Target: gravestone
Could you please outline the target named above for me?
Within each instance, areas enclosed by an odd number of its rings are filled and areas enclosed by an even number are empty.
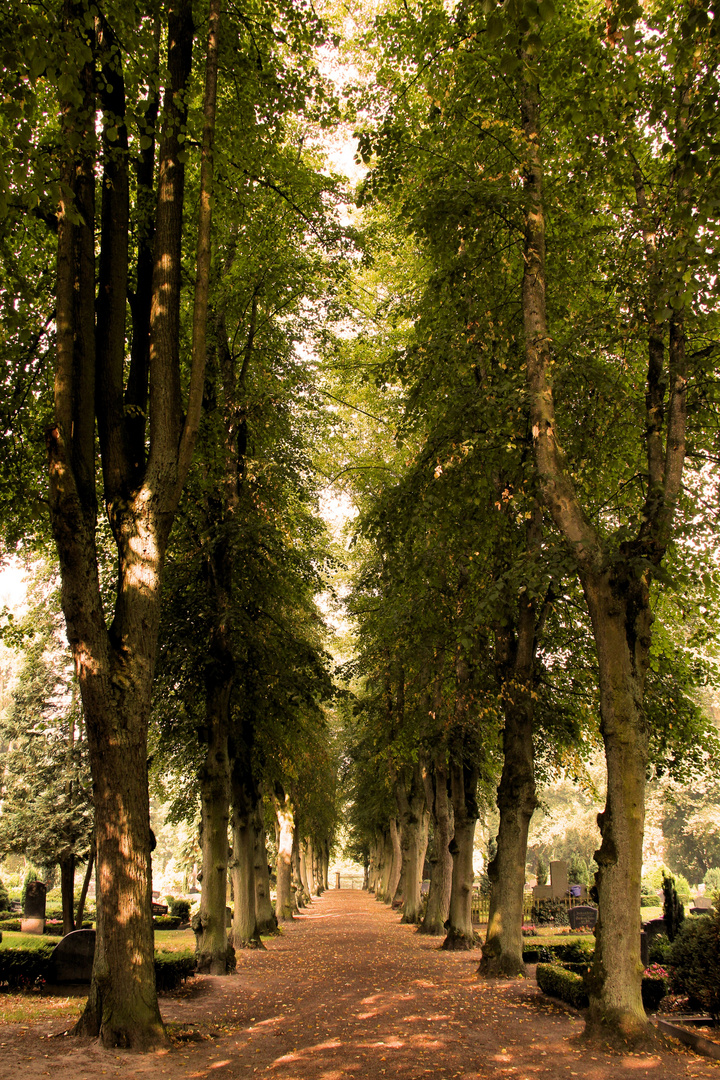
[[[643,924],[643,929],[647,936],[648,941],[650,944],[656,936],[667,933],[667,928],[665,920],[662,918],[655,918]]]
[[[26,888],[23,916],[21,923],[22,933],[43,934],[45,927],[46,903],[46,885],[39,881],[29,881]]]
[[[72,931],[60,941],[52,953],[50,967],[50,982],[57,983],[76,982],[89,983],[91,979],[96,937],[96,931],[91,929]]]
[[[568,863],[564,860],[556,860],[550,862],[550,871],[552,895],[553,899],[564,899],[567,894],[569,886],[568,875]]]
[[[162,916],[167,915],[168,911],[168,904],[162,904],[153,900],[151,904],[151,908],[153,916]]]
[[[592,928],[597,924],[598,910],[590,905],[577,905],[569,909],[568,914],[568,918],[572,929],[577,929],[580,927],[588,927]]]

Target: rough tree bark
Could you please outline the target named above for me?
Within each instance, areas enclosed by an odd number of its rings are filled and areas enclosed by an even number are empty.
[[[277,822],[278,849],[277,866],[277,884],[275,914],[279,922],[292,919],[295,907],[292,884],[292,861],[294,834],[294,811],[288,795],[281,792],[275,799]]]
[[[166,1041],[155,994],[147,775],[147,729],[158,632],[162,575],[168,538],[196,438],[202,394],[210,249],[210,213],[219,5],[212,0],[204,109],[205,113],[191,377],[187,409],[183,415],[179,355],[180,263],[185,169],[179,156],[193,37],[192,11],[188,0],[175,0],[168,12],[168,72],[159,163],[151,310],[149,318],[149,371],[132,372],[124,389],[130,230],[126,102],[121,57],[110,26],[99,15],[93,32],[86,27],[84,5],[64,0],[64,31],[75,44],[68,51],[69,77],[79,89],[82,105],[73,94],[61,103],[65,156],[58,219],[55,417],[47,436],[51,520],[61,568],[63,609],[83,702],[94,787],[98,892],[96,949],[90,993],[76,1032],[100,1036],[105,1045],[146,1049]],[[96,419],[107,517],[117,552],[115,607],[109,627],[101,592],[97,554]],[[97,281],[95,262],[95,170],[98,145],[103,169]],[[149,450],[144,428],[128,423],[135,392],[147,400],[149,379]],[[102,131],[96,138],[96,110],[102,109]],[[86,57],[79,72],[71,69],[77,55]]]
[[[532,815],[538,803],[534,778],[533,722],[534,713],[533,696],[536,642],[544,620],[544,608],[540,618],[536,619],[536,604],[520,594],[516,626],[498,626],[495,630],[495,664],[499,677],[505,721],[503,735],[503,768],[496,798],[500,815],[496,855],[487,868],[492,885],[487,933],[479,973],[488,976],[515,976],[526,974],[522,956],[522,924],[528,829]],[[529,546],[532,547],[541,530],[541,515],[537,511],[530,527]]]
[[[226,920],[228,866],[229,855],[228,828],[230,813],[230,763],[228,749],[228,712],[232,682],[222,682],[213,677],[207,689],[206,706],[206,718],[208,722],[204,730],[207,738],[205,758],[199,775],[201,806],[202,892],[199,912],[193,919],[193,926],[196,936],[197,971],[222,976],[234,967],[227,939]]]
[[[464,762],[462,752],[457,758],[451,751],[450,764],[451,793],[454,821],[454,835],[449,847],[453,862],[451,898],[447,925],[447,934],[442,946],[446,950],[468,950],[476,947],[478,940],[472,926],[473,856],[474,837],[478,813],[477,794],[478,772],[477,768]]]
[[[384,896],[384,903],[395,905],[396,895],[398,899],[398,906],[401,901],[402,854],[401,831],[398,819],[393,816],[389,820],[389,834],[391,853],[388,865],[388,884]]]
[[[425,914],[419,928],[420,933],[438,936],[445,935],[445,925],[448,918],[452,887],[453,860],[450,851],[450,846],[454,833],[453,809],[448,794],[448,769],[444,759],[437,757],[424,770],[424,781],[427,801],[433,821],[433,838],[431,842],[429,860],[431,867],[430,886]]]
[[[254,864],[256,899],[256,914],[258,931],[262,935],[276,934],[278,929],[278,922],[272,902],[270,892],[270,878],[262,797],[259,797],[256,807],[254,825]]]
[[[416,762],[412,768],[399,772],[395,779],[394,787],[401,825],[402,893],[402,922],[416,924],[420,921],[420,889],[424,859],[428,841],[429,815],[426,803],[422,766]]]
[[[236,759],[233,764],[232,783],[232,817],[233,855],[231,864],[234,898],[233,921],[233,944],[235,948],[264,948],[258,928],[256,906],[255,867],[255,819],[258,794],[251,776],[244,771],[241,763]]]

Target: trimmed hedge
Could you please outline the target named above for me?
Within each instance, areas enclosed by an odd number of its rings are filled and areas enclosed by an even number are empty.
[[[21,919],[15,918],[13,919],[4,919],[0,920],[0,932],[4,931],[13,932],[22,932]],[[48,935],[63,937],[63,926],[62,922],[51,922],[46,921],[44,933]],[[89,921],[84,921],[82,925],[82,929],[87,929],[92,928],[93,923]]]
[[[589,1002],[584,977],[556,964],[539,963],[537,967],[536,977],[539,988],[547,995],[556,997],[577,1009],[587,1008]]]
[[[594,954],[595,944],[594,938],[590,940],[577,940],[566,943],[545,945],[536,945],[523,949],[523,962],[528,963],[552,963],[556,961],[567,963],[588,965],[592,960]]]
[[[39,979],[46,979],[49,973],[50,963],[55,945],[41,940],[31,948],[10,948],[0,949],[0,984],[5,984],[11,989],[32,987]],[[189,951],[181,952],[160,952],[155,954],[154,962],[157,990],[162,991],[174,990],[194,974],[196,962],[194,954]]]
[[[156,987],[158,991],[169,991],[175,989],[195,973],[196,959],[194,953],[186,952],[164,952],[155,954],[155,965]]]
[[[167,915],[161,916],[153,916],[153,925],[155,929],[162,930],[173,930],[178,929],[181,924],[181,919],[179,916]]]
[[[5,984],[12,989],[33,986],[38,979],[45,977],[54,947],[53,943],[39,941],[37,946],[30,948],[7,948],[0,950],[0,982]]]

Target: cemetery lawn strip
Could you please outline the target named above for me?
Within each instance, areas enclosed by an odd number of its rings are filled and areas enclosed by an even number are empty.
[[[55,1011],[0,1024],[0,1076],[20,1080],[160,1080],[238,1080],[243,1077],[272,1080],[567,1080],[720,1080],[720,1064],[681,1048],[622,1055],[582,1044],[583,1019],[578,1012],[541,994],[530,967],[527,980],[480,980],[476,974],[480,951],[442,953],[439,940],[417,935],[414,927],[400,924],[398,915],[366,893],[334,890],[324,894],[261,950],[238,951],[238,974],[225,978],[199,975],[171,993],[160,995],[160,1007],[170,1035],[167,1048],[149,1055],[102,1050],[95,1039],[49,1038],[72,1024],[83,998],[56,999]],[[186,949],[187,932],[164,932],[167,941]],[[571,935],[557,935],[562,943],[579,939]]]

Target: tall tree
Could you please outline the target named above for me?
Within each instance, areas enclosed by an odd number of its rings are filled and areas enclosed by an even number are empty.
[[[190,106],[194,25],[190,0],[179,0],[167,9],[165,25],[132,7],[110,3],[92,11],[82,0],[64,0],[62,10],[48,9],[47,36],[56,51],[46,65],[48,94],[56,93],[61,119],[57,145],[60,167],[57,242],[55,417],[47,435],[51,523],[60,558],[63,608],[86,718],[96,813],[98,904],[96,952],[89,999],[76,1031],[100,1036],[105,1045],[148,1048],[165,1040],[154,987],[147,765],[147,731],[160,609],[160,594],[167,541],[195,443],[202,392],[209,269],[215,88],[217,79],[219,4],[212,0],[203,106],[201,183],[191,369],[186,407],[182,398],[180,343],[181,247],[188,110]],[[98,496],[102,498],[115,553],[114,589],[101,580]],[[167,70],[159,79],[164,91],[160,137],[156,139],[153,117],[158,76],[158,42],[163,29],[167,40]],[[157,191],[152,212],[153,242],[133,247],[133,228],[145,229],[157,145]],[[129,328],[126,315],[134,255],[137,290],[149,287],[150,304],[136,292]],[[136,165],[136,201],[131,208],[131,177]],[[134,347],[128,364],[125,354],[130,329]],[[96,177],[101,173],[98,210],[96,206]]]

